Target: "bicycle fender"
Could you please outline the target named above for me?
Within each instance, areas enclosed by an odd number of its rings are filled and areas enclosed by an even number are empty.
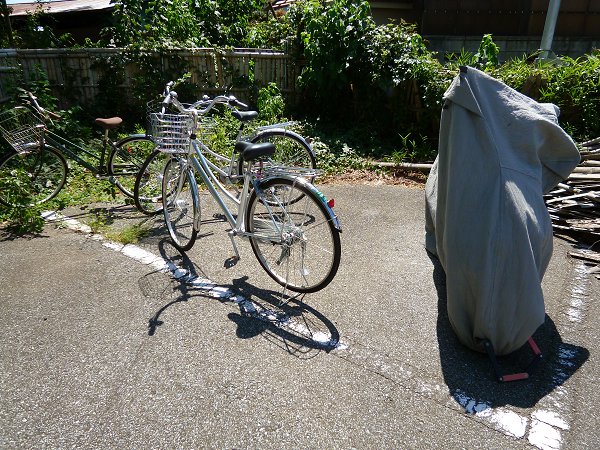
[[[281,132],[282,134],[291,135],[293,136],[305,144],[309,148],[314,152],[311,145],[304,137],[297,133],[289,129],[283,128],[276,124],[276,125],[262,127],[258,129],[256,133],[250,140],[253,141],[257,138],[263,133],[270,132],[268,133],[275,132]]]
[[[305,187],[319,198],[326,210],[330,220],[336,229],[340,232],[342,232],[341,225],[339,219],[329,204],[327,199],[325,195],[311,183],[305,179],[300,177],[296,177],[288,175],[278,175],[264,178],[261,183],[274,179],[286,179],[301,185]]]

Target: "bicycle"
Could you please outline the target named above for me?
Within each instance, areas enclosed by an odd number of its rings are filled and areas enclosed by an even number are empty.
[[[18,106],[0,114],[0,131],[14,151],[6,153],[0,160],[0,203],[10,207],[19,207],[41,204],[55,197],[65,185],[69,168],[65,155],[92,173],[99,178],[106,178],[128,197],[133,197],[135,178],[145,159],[156,148],[153,140],[145,134],[133,134],[117,141],[109,140],[109,133],[122,123],[122,119],[118,117],[95,119],[95,123],[103,129],[102,148],[99,154],[88,148],[83,147],[52,131],[48,126],[60,119],[60,115],[44,109],[32,93],[26,92],[29,107]]]
[[[235,255],[226,260],[227,265],[234,265],[241,258],[233,237],[249,239],[255,257],[269,276],[286,289],[301,293],[316,292],[329,284],[337,272],[341,259],[340,224],[333,210],[334,200],[327,201],[324,195],[308,180],[318,174],[316,169],[273,166],[269,162],[276,151],[275,144],[239,141],[235,144],[242,166],[240,174],[235,176],[243,185],[239,197],[232,194],[220,181],[217,173],[204,155],[211,150],[199,138],[199,121],[216,103],[215,99],[201,109],[184,107],[177,99],[176,91],[166,93],[164,104],[174,104],[179,114],[152,113],[152,133],[157,143],[157,149],[171,154],[164,168],[162,182],[162,196],[164,218],[173,246],[184,252],[192,248],[201,225],[199,185],[209,193],[218,205],[231,228],[228,232]],[[226,200],[237,206],[237,213],[226,205]]]
[[[235,141],[243,140],[255,143],[266,142],[273,142],[276,147],[276,152],[271,158],[271,163],[284,166],[305,167],[311,169],[316,169],[316,156],[308,141],[297,133],[288,129],[294,122],[284,122],[258,127],[252,135],[247,136],[243,135],[246,124],[257,118],[258,112],[244,110],[248,107],[233,96],[222,95],[210,100],[207,96],[190,106],[194,108],[204,108],[212,102],[216,105],[222,105],[230,110],[233,117],[240,122]],[[149,215],[159,213],[162,209],[162,200],[161,196],[162,176],[165,163],[163,153],[157,149],[144,163],[136,178],[134,189],[134,199],[136,207],[142,212]],[[225,184],[233,188],[237,187],[236,177],[242,170],[242,162],[237,156],[234,145],[229,156],[207,147],[207,162]],[[202,120],[202,131],[205,136],[210,133],[212,125],[209,119]],[[174,82],[169,82],[165,88],[164,95],[168,94]],[[156,112],[154,108],[150,108],[149,114]]]

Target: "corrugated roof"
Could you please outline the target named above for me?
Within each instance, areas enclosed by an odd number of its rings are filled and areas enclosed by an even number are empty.
[[[114,5],[111,5],[111,0],[63,0],[59,1],[41,2],[44,12],[51,14],[72,12],[81,11],[95,11],[113,8]],[[11,16],[25,16],[28,12],[33,13],[40,4],[41,3],[35,2],[30,3],[24,3],[8,5],[12,8]]]

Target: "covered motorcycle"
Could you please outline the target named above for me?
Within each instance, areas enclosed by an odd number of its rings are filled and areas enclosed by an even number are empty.
[[[523,346],[546,318],[541,282],[552,253],[552,229],[551,220],[542,196],[567,177],[580,160],[576,145],[558,123],[559,110],[555,105],[539,103],[476,69],[463,67],[445,94],[440,127],[439,153],[426,184],[426,248],[438,257],[446,273],[447,301],[449,320],[460,341],[472,349],[483,351],[482,341],[489,340],[497,354],[507,354]]]

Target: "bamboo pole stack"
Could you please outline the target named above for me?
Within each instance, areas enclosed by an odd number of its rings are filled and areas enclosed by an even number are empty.
[[[591,249],[570,251],[571,256],[596,265],[590,271],[600,278],[600,137],[581,143],[581,162],[574,170],[565,182],[559,184],[556,189],[544,197],[552,220],[552,224],[556,233],[573,235],[581,240],[592,244]]]

